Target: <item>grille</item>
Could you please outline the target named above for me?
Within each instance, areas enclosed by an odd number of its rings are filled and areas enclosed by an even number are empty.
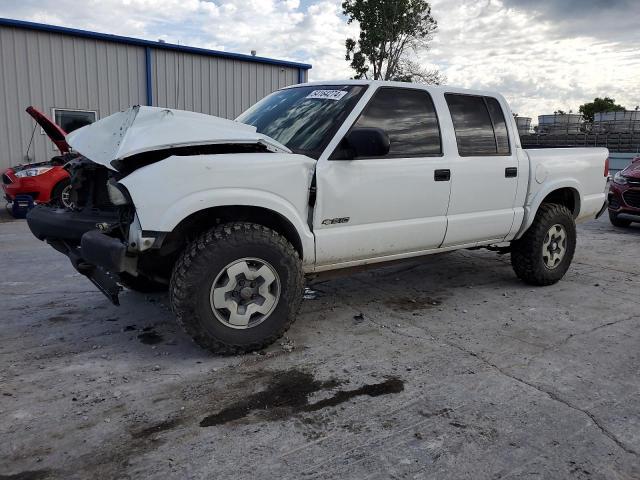
[[[636,186],[634,185],[636,185],[640,186],[640,179],[634,178],[632,178],[626,177],[628,184]]]
[[[2,177],[2,182],[5,184],[11,184],[12,182],[10,178],[5,174],[3,174]]]
[[[628,191],[624,192],[623,197],[625,201],[629,206],[637,208],[640,208],[640,190],[626,190]]]

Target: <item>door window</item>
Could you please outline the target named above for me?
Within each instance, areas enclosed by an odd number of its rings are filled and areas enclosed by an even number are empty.
[[[433,156],[441,155],[442,151],[439,125],[437,116],[430,94],[424,90],[404,88],[383,87],[377,91],[352,128],[367,127],[375,127],[384,130],[390,138],[390,151],[385,157],[395,157],[399,158]]]
[[[506,122],[500,105],[495,98],[460,94],[446,94],[445,96],[452,118],[454,126],[459,156],[510,155],[510,150]]]

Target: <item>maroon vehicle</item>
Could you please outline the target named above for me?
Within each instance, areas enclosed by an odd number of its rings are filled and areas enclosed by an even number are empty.
[[[627,227],[633,222],[640,222],[640,157],[636,157],[625,169],[616,173],[613,180],[610,184],[608,197],[609,207],[609,215],[611,223],[615,226],[620,227]]]

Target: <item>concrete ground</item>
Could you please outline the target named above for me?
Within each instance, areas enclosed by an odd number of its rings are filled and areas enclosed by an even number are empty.
[[[617,230],[604,218],[579,227],[578,253],[566,279],[554,286],[534,289],[516,280],[507,257],[483,251],[463,251],[313,285],[296,324],[282,341],[257,354],[220,358],[201,350],[176,326],[164,296],[124,292],[120,308],[113,306],[57,252],[32,237],[23,221],[0,223],[0,479],[250,479],[254,478],[327,479],[405,478],[410,479],[640,479],[640,226]]]

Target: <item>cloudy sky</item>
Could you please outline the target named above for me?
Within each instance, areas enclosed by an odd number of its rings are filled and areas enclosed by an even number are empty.
[[[439,24],[439,30],[429,51],[419,53],[418,58],[426,66],[437,67],[445,74],[449,85],[497,90],[506,96],[517,113],[524,116],[533,116],[559,109],[576,111],[579,105],[598,96],[609,95],[629,109],[640,103],[640,0],[432,0],[432,11]],[[256,49],[259,55],[311,63],[310,80],[347,78],[352,74],[344,57],[344,42],[347,36],[357,36],[357,25],[347,26],[340,7],[340,0],[22,0],[0,0],[0,16],[143,38],[243,53]]]

